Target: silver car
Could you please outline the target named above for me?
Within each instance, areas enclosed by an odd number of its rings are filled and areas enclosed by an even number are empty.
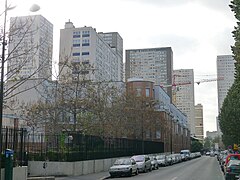
[[[159,167],[158,162],[156,157],[157,156],[151,155],[149,156],[151,161],[152,169],[158,169]]]
[[[119,158],[121,159],[117,159],[113,165],[114,166],[111,166],[109,170],[109,175],[110,173],[111,177],[127,175],[128,176],[132,176],[132,174],[133,174],[137,175],[138,173],[138,167],[135,160],[131,158]]]
[[[166,161],[166,155],[158,155],[157,157],[156,155],[157,161],[159,166],[164,166],[168,165]]]
[[[152,170],[152,168],[151,161],[148,155],[136,155],[131,157],[136,161],[138,167],[138,171],[141,172],[153,171]]]

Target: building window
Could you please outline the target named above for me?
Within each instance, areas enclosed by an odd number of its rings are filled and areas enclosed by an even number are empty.
[[[82,52],[82,55],[89,55],[89,52]]]
[[[91,44],[87,43],[83,43],[82,46],[89,46]]]
[[[141,96],[141,88],[136,88],[136,96],[139,96],[137,97]]]
[[[82,31],[82,37],[90,37],[90,31]]]
[[[150,97],[150,88],[147,88],[145,89],[146,97]]]
[[[80,44],[73,44],[73,47],[80,47]]]
[[[73,38],[80,38],[80,32],[78,31],[74,32],[73,33]]]
[[[71,54],[74,56],[80,56],[80,53],[78,52],[76,53]]]

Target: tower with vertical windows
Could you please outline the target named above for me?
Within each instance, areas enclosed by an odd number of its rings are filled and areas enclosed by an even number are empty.
[[[173,96],[174,102],[173,102],[179,110],[181,110],[187,116],[188,120],[188,127],[190,130],[191,135],[194,135],[195,133],[195,117],[194,112],[195,114],[194,108],[195,104],[194,91],[194,73],[193,69],[181,69],[177,70],[174,70],[173,73],[173,84],[177,85],[173,87]]]
[[[34,15],[32,16],[13,17],[10,19],[9,42],[8,54],[9,56],[7,62],[7,81],[14,81],[22,79],[41,79],[39,78],[50,80],[52,79],[52,59],[53,37],[53,25],[44,17],[40,15]]]
[[[125,76],[126,80],[130,78],[141,78],[153,81],[156,85],[159,85],[164,87],[166,85],[171,85],[172,83],[173,60],[173,53],[171,47],[165,47],[161,48],[156,48],[136,49],[126,50]],[[172,95],[172,87],[166,87],[164,89],[170,97],[171,99]]]
[[[218,100],[218,115],[220,112],[221,107],[228,92],[228,91],[234,82],[235,76],[234,78],[235,68],[235,61],[232,55],[221,55],[217,56],[217,75],[218,79],[222,79],[217,81]],[[217,124],[217,131],[220,132],[218,118],[216,118]]]

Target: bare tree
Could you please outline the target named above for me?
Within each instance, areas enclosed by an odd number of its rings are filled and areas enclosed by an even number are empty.
[[[27,101],[28,103],[35,98],[26,98],[26,96],[20,94],[28,93],[29,95],[29,90],[36,88],[42,84],[45,80],[50,80],[52,75],[51,73],[52,43],[51,38],[52,40],[51,32],[47,33],[48,24],[49,24],[47,20],[43,18],[45,22],[39,22],[39,16],[27,16],[25,17],[19,17],[11,18],[10,23],[10,27],[8,35],[8,42],[4,42],[8,45],[8,52],[4,60],[7,65],[7,71],[5,75],[4,104],[5,110],[9,109],[11,113],[17,114],[21,111],[21,107],[23,103]],[[46,34],[42,34],[44,29],[45,33]]]

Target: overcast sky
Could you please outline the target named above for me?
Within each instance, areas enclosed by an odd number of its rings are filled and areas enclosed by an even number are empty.
[[[217,55],[222,55],[231,54],[230,46],[234,43],[231,33],[236,23],[236,21],[229,7],[230,0],[87,0],[83,1],[77,0],[70,0],[66,1],[62,0],[9,0],[13,5],[18,4],[17,8],[9,12],[9,16],[24,15],[31,15],[27,11],[31,4],[35,3],[41,6],[41,10],[37,13],[47,18],[54,26],[54,61],[58,61],[58,56],[60,29],[64,28],[64,23],[70,19],[76,27],[89,26],[96,28],[97,32],[119,32],[123,39],[124,43],[124,49],[148,48],[159,47],[172,47],[174,69],[194,69],[195,81],[206,78],[212,78],[216,77],[216,59]],[[202,103],[204,110],[204,131],[212,131],[216,130],[217,102],[217,82],[207,82],[199,85],[195,84],[195,104]],[[0,7],[2,11],[4,0],[0,0]]]

